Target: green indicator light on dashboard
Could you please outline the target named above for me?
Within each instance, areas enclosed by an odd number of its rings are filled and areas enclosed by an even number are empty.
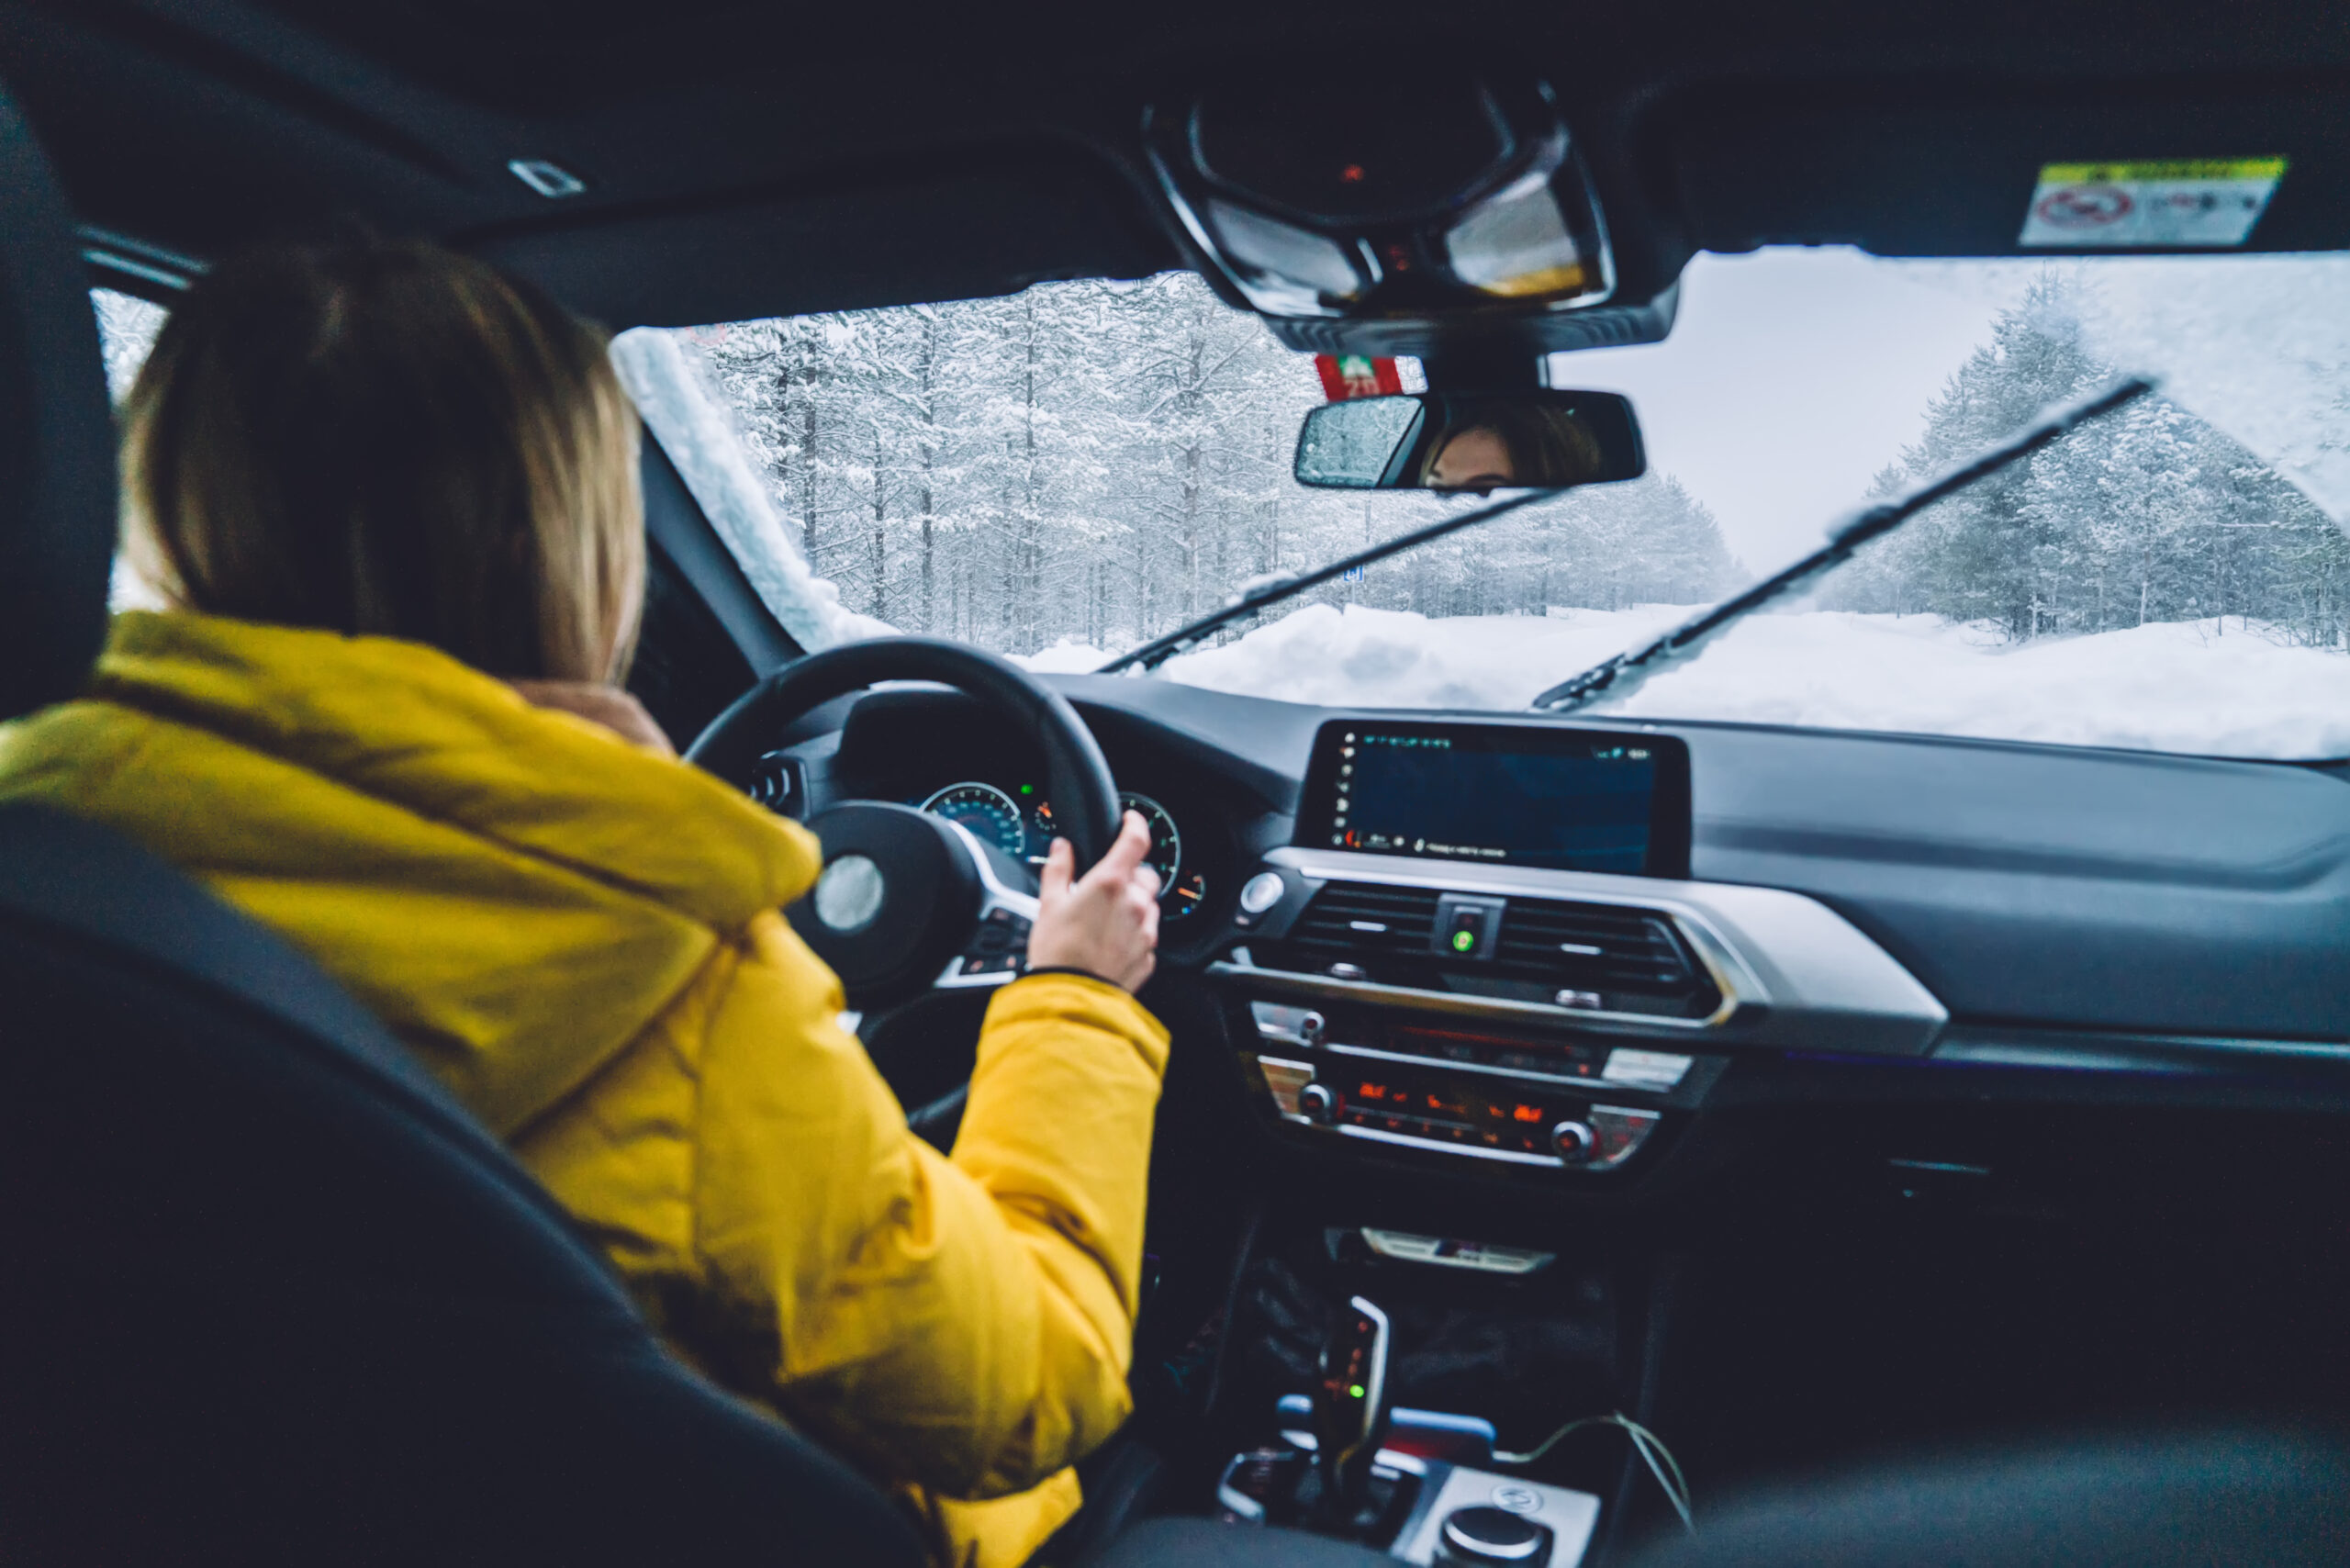
[[[1360,1384],[1352,1384],[1348,1391],[1351,1397],[1360,1398],[1364,1397],[1366,1391],[1364,1386]]]
[[[1034,795],[1035,787],[1032,784],[1024,784],[1018,787],[1020,794],[1024,796]]]
[[[1464,928],[1454,933],[1450,942],[1456,951],[1466,953],[1473,948],[1477,939],[1475,935],[1472,930]]]

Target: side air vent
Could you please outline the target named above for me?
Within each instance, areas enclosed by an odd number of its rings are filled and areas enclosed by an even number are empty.
[[[1493,969],[1500,975],[1598,1000],[1578,1002],[1614,1012],[1647,1013],[1684,1018],[1707,1016],[1720,1004],[1719,993],[1670,922],[1661,915],[1613,906],[1514,897],[1504,911]]]
[[[1343,979],[1475,994],[1589,1011],[1695,1021],[1711,1016],[1722,1003],[1719,991],[1670,918],[1637,908],[1520,897],[1505,899],[1490,957],[1455,957],[1435,941],[1442,895],[1438,890],[1332,880],[1317,892],[1284,941],[1264,953],[1271,967]]]

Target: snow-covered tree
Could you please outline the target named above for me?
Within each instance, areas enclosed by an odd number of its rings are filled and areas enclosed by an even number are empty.
[[[707,328],[684,334],[736,413],[747,448],[768,475],[780,512],[800,521],[811,566],[839,586],[844,603],[907,629],[958,636],[1023,654],[1067,638],[1102,647],[1143,640],[1216,606],[1249,577],[1318,563],[1475,502],[1469,498],[1308,491],[1288,478],[1296,429],[1322,395],[1309,360],[1281,348],[1255,319],[1225,308],[1189,273],[1134,282],[1044,285],[1004,298]],[[1441,614],[1543,614],[1549,606],[1704,600],[1742,577],[1708,511],[1669,476],[1572,493],[1498,524],[1369,568],[1358,581],[1329,585],[1316,598]]]
[[[1996,625],[2012,639],[2119,629],[2163,621],[2210,621],[2222,636],[2232,617],[2317,646],[2342,646],[2350,632],[2350,539],[2294,487],[2222,431],[2159,396],[2149,396],[1934,507],[1832,577],[1818,599],[1830,607],[1903,613],[1920,610]],[[2084,346],[2082,283],[2054,271],[2035,282],[1930,404],[1922,437],[1877,476],[1875,493],[1892,494],[1946,468],[2020,425],[2045,406],[2085,394],[2114,375]]]

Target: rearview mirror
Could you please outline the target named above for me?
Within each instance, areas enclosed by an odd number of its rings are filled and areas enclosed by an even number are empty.
[[[1530,389],[1486,392],[1435,392],[1347,400],[1316,408],[1307,416],[1295,451],[1294,476],[1301,484],[1316,487],[1438,489],[1482,492],[1508,487],[1556,488],[1639,477],[1646,468],[1637,418],[1628,398],[1618,395],[1590,391]]]

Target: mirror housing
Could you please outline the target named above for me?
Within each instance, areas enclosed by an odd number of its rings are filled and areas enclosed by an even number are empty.
[[[1633,405],[1621,395],[1583,390],[1527,388],[1486,391],[1440,391],[1339,401],[1309,412],[1300,433],[1292,472],[1299,483],[1314,487],[1428,489],[1485,493],[1496,488],[1559,488],[1637,478],[1646,471],[1645,453]]]

